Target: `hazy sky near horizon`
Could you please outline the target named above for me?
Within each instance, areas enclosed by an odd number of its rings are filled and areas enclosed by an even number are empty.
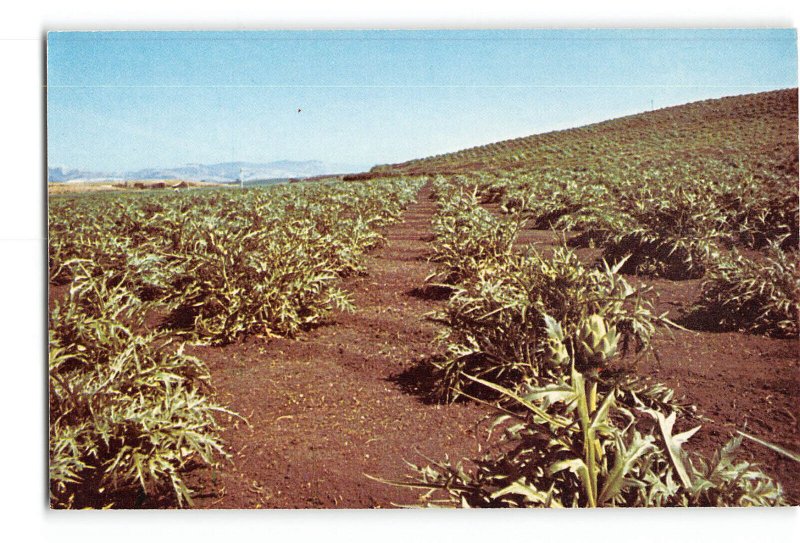
[[[98,171],[113,171],[233,161],[318,160],[364,166],[409,160],[496,141],[580,125],[690,101],[797,86],[796,32],[792,29],[773,30],[654,30],[398,31],[145,32],[61,32],[48,34],[47,89],[47,165]]]

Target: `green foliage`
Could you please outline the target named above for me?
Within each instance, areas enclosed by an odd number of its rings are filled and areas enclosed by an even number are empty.
[[[492,430],[502,429],[502,438],[495,448],[474,461],[475,469],[469,470],[446,459],[426,466],[411,466],[415,473],[403,482],[385,482],[426,490],[421,500],[428,505],[471,507],[609,507],[781,505],[785,503],[780,485],[746,462],[735,463],[732,457],[742,438],[736,438],[709,459],[687,453],[683,446],[700,427],[678,434],[673,433],[675,413],[665,416],[640,404],[631,408],[619,404],[613,393],[604,393],[596,380],[579,372],[572,363],[571,373],[543,385],[529,385],[512,389],[475,377],[468,378],[506,398],[499,416],[492,425]],[[561,335],[550,329],[552,364],[562,364],[566,347]],[[581,323],[581,328],[603,336],[609,325],[596,315]],[[595,347],[586,346],[595,355],[610,356],[613,344],[600,341]],[[654,419],[658,425],[646,424]]]
[[[176,274],[174,282],[182,287],[172,294],[175,306],[173,318],[191,319],[189,335],[212,343],[228,343],[243,333],[258,331],[269,334],[293,335],[302,327],[318,321],[334,307],[351,309],[348,295],[335,286],[340,269],[324,255],[329,246],[312,225],[293,224],[265,225],[260,229],[223,230],[217,231],[197,229],[204,236],[193,243],[194,251],[185,255],[185,262],[180,273]]]
[[[436,187],[440,208],[433,221],[434,240],[432,261],[437,263],[438,272],[430,278],[447,285],[453,285],[473,279],[481,272],[499,266],[511,253],[513,243],[522,224],[518,216],[496,218],[480,205],[477,193],[474,189],[470,192],[461,187],[441,182]]]
[[[737,431],[737,434],[747,439],[757,443],[779,454],[796,462],[800,462],[800,453],[790,451],[773,443],[764,440],[748,434],[741,431]]]
[[[661,170],[690,165],[707,174],[702,176],[719,183],[718,172],[744,176],[753,175],[760,179],[782,180],[775,189],[797,195],[797,88],[699,102],[653,111],[580,127],[529,136],[393,165],[376,167],[375,171],[399,174],[490,174],[518,178],[533,172],[537,175],[558,170],[561,178],[570,177],[585,182],[613,178],[621,171],[638,172]],[[695,178],[686,178],[685,185],[693,184]]]
[[[442,338],[447,353],[435,362],[441,399],[492,397],[502,414],[493,428],[503,428],[503,439],[469,469],[446,460],[415,468],[416,475],[401,485],[424,488],[426,504],[471,507],[538,506],[730,506],[784,504],[780,486],[750,464],[733,460],[742,437],[735,438],[709,459],[688,453],[683,447],[697,429],[674,433],[677,416],[693,409],[678,402],[670,388],[640,379],[622,363],[625,351],[647,351],[657,324],[668,324],[619,274],[634,273],[681,279],[706,277],[699,309],[721,326],[796,337],[798,325],[797,91],[793,89],[690,104],[578,128],[497,143],[377,169],[381,171],[438,173],[451,176],[450,185],[440,178],[435,189],[440,205],[434,244],[439,278],[455,286],[446,310],[438,317],[447,327]],[[561,247],[549,261],[534,253],[519,256],[510,250],[518,232],[479,207],[497,203],[510,224],[559,230],[572,246],[598,247],[602,252],[602,270],[583,267],[575,254]],[[746,258],[732,248],[766,249],[766,257]]]
[[[244,191],[215,190],[181,194],[95,196],[53,200],[50,212],[50,280],[57,284],[69,283],[79,272],[80,262],[93,262],[92,274],[110,274],[111,282],[125,280],[138,299],[154,302],[156,309],[170,314],[166,324],[193,340],[216,344],[227,343],[246,333],[292,335],[305,326],[321,322],[333,308],[351,309],[349,298],[337,285],[339,277],[364,272],[364,254],[384,241],[379,229],[397,220],[402,209],[415,196],[422,180],[395,179],[360,183],[340,183],[277,187]]]
[[[706,187],[699,183],[692,185],[690,189],[665,183],[655,190],[650,184],[643,185],[628,200],[625,209],[629,217],[624,227],[610,233],[603,246],[605,258],[615,260],[630,254],[625,271],[650,274],[677,279],[702,276],[708,263],[717,254],[717,247],[724,236],[721,230],[726,218],[722,211],[710,201]]]
[[[525,255],[508,256],[500,274],[492,269],[479,273],[475,280],[459,285],[440,319],[448,326],[443,338],[447,351],[444,359],[435,361],[439,384],[439,396],[448,400],[455,399],[470,382],[464,375],[475,376],[509,386],[527,380],[564,372],[567,367],[563,361],[554,365],[554,359],[547,355],[547,330],[556,331],[564,337],[576,339],[568,354],[583,369],[608,367],[610,357],[589,357],[582,346],[604,344],[615,352],[618,343],[622,354],[646,352],[649,348],[657,325],[667,323],[663,316],[654,315],[651,304],[618,273],[622,263],[601,269],[588,269],[581,264],[574,252],[562,246],[549,260],[532,251]],[[612,327],[603,333],[580,328],[593,314],[601,317]]]
[[[168,489],[180,507],[192,501],[182,473],[192,465],[211,465],[228,457],[220,439],[221,419],[235,415],[212,401],[205,365],[172,344],[178,335],[202,343],[227,343],[247,333],[292,335],[305,326],[320,322],[333,308],[350,309],[349,296],[337,285],[340,277],[364,271],[364,254],[384,241],[379,229],[397,220],[404,206],[414,198],[422,180],[397,179],[363,183],[316,184],[241,191],[212,190],[183,193],[95,195],[50,200],[50,282],[70,286],[67,296],[53,306],[50,316],[50,471],[51,503],[54,507],[105,507],[119,505],[120,496],[131,491],[154,497]],[[164,321],[158,333],[146,332],[155,314]]]
[[[397,165],[380,167],[381,171],[455,174],[472,185],[483,203],[498,203],[505,212],[524,215],[534,228],[552,228],[578,234],[571,242],[603,248],[603,257],[610,262],[629,256],[623,272],[661,276],[674,279],[701,278],[718,253],[734,244],[757,249],[778,242],[785,251],[797,249],[800,215],[797,184],[797,89],[792,89],[706,101],[650,112],[578,128],[520,138]]]
[[[50,473],[51,503],[53,507],[112,506],[115,492],[137,487],[146,495],[156,495],[165,487],[170,488],[180,506],[191,502],[191,492],[184,483],[181,473],[192,461],[211,465],[228,456],[219,437],[220,427],[216,417],[220,414],[234,415],[212,401],[207,392],[208,371],[198,359],[184,354],[182,345],[175,350],[164,337],[138,334],[122,321],[136,319],[139,301],[123,284],[111,285],[108,274],[97,277],[86,274],[76,277],[67,297],[55,306],[50,317],[49,377],[50,381]]]
[[[797,337],[800,324],[800,259],[797,254],[784,251],[774,242],[764,254],[749,258],[734,250],[729,256],[721,257],[715,262],[702,286],[701,298],[694,307],[693,318],[704,322],[708,325],[725,329],[740,329],[777,336]]]
[[[797,194],[790,184],[767,172],[745,173],[738,168],[713,160],[701,162],[663,167],[632,168],[627,165],[602,173],[557,168],[518,176],[472,176],[480,191],[500,201],[502,209],[515,215],[523,215],[534,228],[552,228],[567,233],[578,232],[569,242],[573,245],[602,247],[605,260],[614,261],[629,257],[622,271],[678,279],[701,277],[720,253],[734,244],[758,248],[777,243],[786,251],[797,248],[798,216]],[[500,178],[505,184],[501,192],[496,187]]]
[[[753,248],[764,248],[777,242],[783,250],[797,250],[800,230],[798,223],[798,195],[795,187],[780,175],[763,171],[756,174],[733,176],[718,181],[716,185],[717,201],[727,217],[726,229],[735,235],[743,246]]]

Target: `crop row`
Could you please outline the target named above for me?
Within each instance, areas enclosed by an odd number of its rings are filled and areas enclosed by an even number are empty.
[[[471,507],[541,507],[774,505],[784,503],[780,485],[748,463],[734,461],[734,452],[743,438],[738,435],[711,458],[689,453],[682,446],[700,427],[675,433],[678,417],[691,416],[693,408],[677,401],[671,388],[639,378],[629,358],[649,352],[655,334],[673,324],[663,315],[655,314],[645,292],[630,285],[620,274],[625,258],[594,268],[584,266],[566,245],[546,259],[530,247],[524,254],[511,251],[515,236],[524,220],[520,211],[498,219],[483,209],[473,183],[463,179],[450,182],[440,177],[435,183],[440,209],[435,219],[434,260],[439,268],[431,280],[451,289],[450,300],[438,319],[446,325],[442,340],[446,355],[432,362],[440,399],[472,398],[494,406],[500,414],[490,427],[501,435],[470,470],[448,459],[414,467],[414,474],[396,484],[425,489],[426,504]]]
[[[627,256],[621,272],[659,276],[675,279],[704,278],[703,293],[696,309],[716,326],[745,329],[774,335],[796,336],[800,319],[800,259],[798,255],[798,202],[796,188],[778,179],[758,179],[708,163],[703,171],[689,166],[667,170],[630,171],[606,178],[588,174],[577,176],[556,170],[513,177],[472,176],[483,202],[497,202],[506,213],[522,215],[533,228],[547,228],[577,234],[570,239],[571,246],[594,246],[602,249],[602,259],[618,262]]]
[[[350,296],[339,286],[339,277],[364,272],[364,253],[383,242],[381,228],[393,222],[418,191],[419,180],[394,180],[371,183],[304,184],[243,191],[215,190],[170,194],[100,195],[53,199],[50,203],[49,277],[52,286],[66,291],[50,311],[50,463],[51,503],[56,507],[111,506],[127,492],[151,497],[170,487],[179,506],[192,500],[181,474],[191,464],[211,464],[227,457],[220,436],[222,419],[238,416],[213,401],[208,373],[202,361],[183,353],[184,341],[221,345],[247,334],[290,336],[321,321],[333,308],[351,309]]]

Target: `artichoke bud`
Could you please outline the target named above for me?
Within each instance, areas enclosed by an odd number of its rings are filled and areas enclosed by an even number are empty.
[[[570,357],[567,349],[563,342],[550,340],[548,343],[551,361],[554,365],[559,366],[570,364]]]
[[[584,359],[592,365],[599,365],[615,356],[618,340],[618,336],[615,327],[608,328],[605,320],[601,315],[594,314],[584,321],[578,331],[577,336],[577,344],[581,348]]]
[[[544,315],[545,326],[548,337],[548,345],[550,356],[550,361],[557,366],[566,365],[570,363],[570,358],[569,353],[564,343],[565,337],[561,325],[554,319],[548,315]]]

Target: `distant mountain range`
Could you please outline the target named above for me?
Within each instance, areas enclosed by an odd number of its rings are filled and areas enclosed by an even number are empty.
[[[290,161],[286,160],[264,163],[242,162],[232,162],[213,164],[192,164],[171,168],[154,168],[131,171],[100,172],[58,167],[48,168],[48,181],[56,183],[61,182],[88,182],[175,179],[223,183],[238,181],[240,173],[245,181],[272,179],[300,178],[331,174],[349,173],[366,171],[371,165],[362,165],[331,163],[320,161]]]

